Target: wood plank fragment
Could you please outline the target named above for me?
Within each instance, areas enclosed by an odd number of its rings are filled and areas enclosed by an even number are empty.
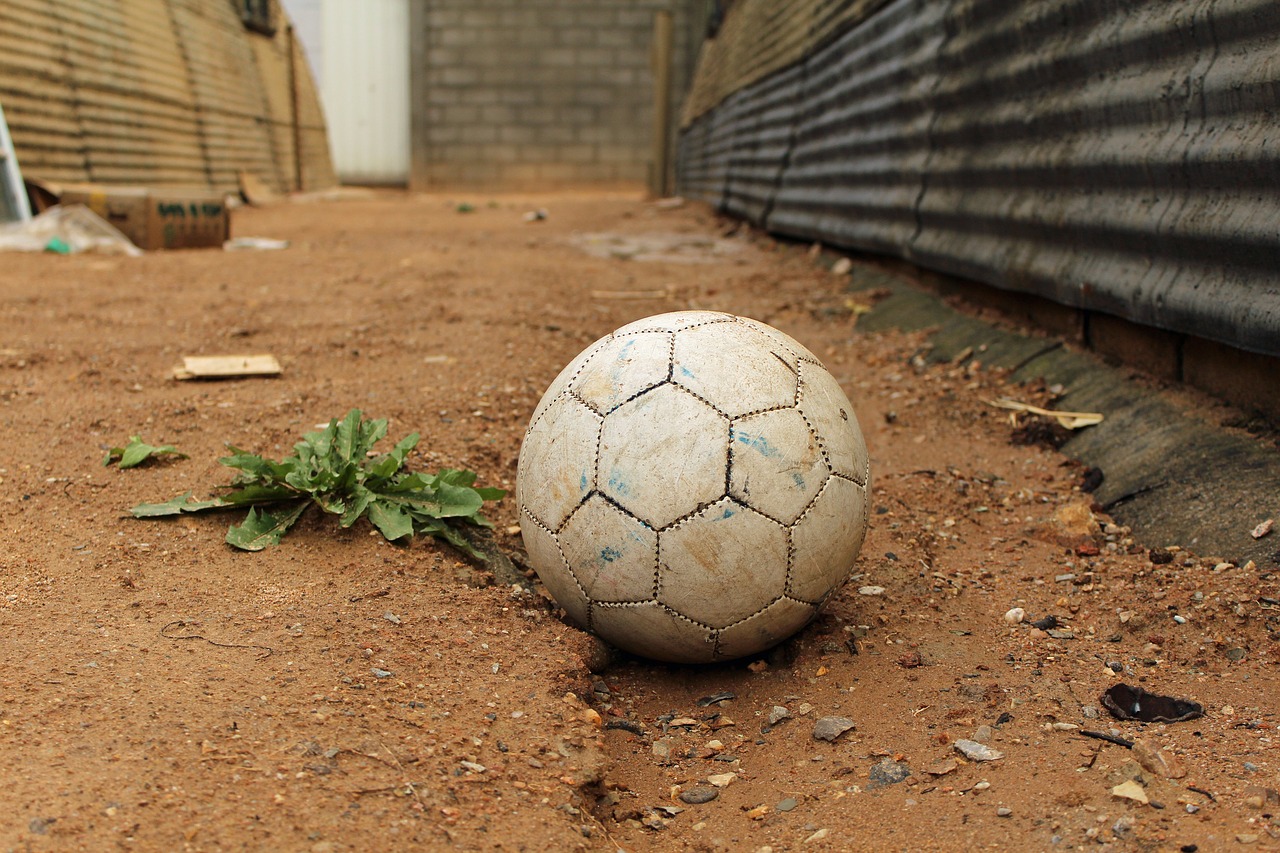
[[[173,375],[177,380],[200,379],[213,379],[279,375],[283,371],[275,356],[267,354],[203,356],[184,356],[182,366],[175,368]]]

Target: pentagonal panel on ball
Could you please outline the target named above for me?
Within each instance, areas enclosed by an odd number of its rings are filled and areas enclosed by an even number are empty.
[[[712,633],[706,628],[669,610],[656,602],[640,604],[592,604],[592,629],[609,643],[636,654],[659,660],[682,663],[705,663],[713,660],[715,647]]]
[[[724,494],[728,453],[728,420],[688,393],[672,385],[663,385],[623,404],[606,418],[601,435],[597,488],[654,529],[661,528]]]
[[[734,658],[759,652],[769,648],[788,637],[805,625],[818,611],[813,605],[787,598],[780,598],[761,611],[736,624],[724,629],[720,634],[718,649],[720,656],[727,658]]]
[[[672,362],[672,380],[708,401],[717,408],[732,417],[793,404],[796,398],[797,378],[790,365],[772,353],[775,346],[764,334],[745,324],[735,322],[692,327],[676,334]]]
[[[601,414],[606,414],[618,405],[645,390],[665,381],[670,369],[671,334],[667,333],[643,333],[645,334],[615,335],[596,349],[591,358],[581,369],[570,385],[576,394],[593,409]]]
[[[593,495],[568,520],[557,535],[570,568],[592,600],[610,602],[640,601],[653,598],[655,592],[657,567],[656,559],[657,533],[632,516],[623,512],[598,495]]]
[[[555,535],[536,522],[525,509],[521,517],[521,534],[530,563],[554,599],[566,612],[575,623],[583,627],[588,625],[588,601],[569,569],[560,549]]]
[[[749,318],[739,317],[737,321],[759,331],[779,346],[773,349],[777,356],[784,359],[791,365],[795,367],[799,358],[806,358],[815,362],[820,361],[812,352],[790,336],[771,326]]]
[[[776,410],[743,417],[733,423],[730,436],[730,484],[729,495],[773,518],[789,524],[799,516],[825,483],[829,470],[816,438],[802,415],[794,408]]]
[[[573,510],[595,486],[596,456],[602,418],[566,392],[553,400],[529,430],[521,447],[517,476],[517,502],[542,523],[553,530],[558,528]]]
[[[781,525],[734,501],[725,498],[661,534],[659,538],[659,601],[697,621],[719,628],[733,624],[760,610],[784,593],[788,552],[786,532]]]
[[[865,489],[856,482],[834,475],[828,481],[822,492],[807,512],[792,528],[792,570],[787,592],[793,597],[812,602],[819,602],[846,580],[851,573],[866,532],[867,512]]]
[[[865,484],[868,470],[868,455],[863,436],[856,419],[852,405],[837,381],[822,365],[802,360],[800,367],[800,383],[799,408],[813,426],[833,471]]]

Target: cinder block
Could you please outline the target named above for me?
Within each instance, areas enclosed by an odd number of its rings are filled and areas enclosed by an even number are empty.
[[[546,126],[556,124],[559,120],[558,109],[548,106],[533,105],[520,107],[516,113],[517,119],[521,124]]]
[[[480,121],[480,108],[468,103],[460,103],[444,107],[445,123],[460,126],[472,126]]]
[[[501,142],[517,145],[529,145],[535,143],[538,139],[538,127],[525,124],[515,124],[499,128],[498,137]]]
[[[468,143],[479,144],[497,142],[499,137],[499,128],[495,125],[484,123],[475,123],[477,124],[458,125],[459,135],[457,141]]]
[[[583,27],[572,26],[559,28],[554,34],[555,42],[561,46],[578,47],[593,46],[599,43],[598,35],[599,31]]]
[[[516,121],[518,112],[516,108],[510,105],[495,104],[480,107],[480,121],[487,125],[498,125],[509,124]]]
[[[560,47],[562,48],[549,48],[542,51],[539,58],[542,64],[549,67],[573,67],[577,61],[576,53],[574,49]]]
[[[600,121],[600,109],[591,107],[571,105],[554,108],[554,120],[561,123],[577,127],[581,132]]]
[[[617,52],[608,48],[596,47],[579,47],[574,52],[576,63],[579,67],[588,68],[593,67],[599,69],[606,68],[617,60]],[[600,79],[597,74],[592,73],[590,78],[596,82],[609,82]]]
[[[515,163],[521,160],[523,152],[521,146],[507,143],[495,143],[482,146],[479,153],[482,158],[488,161],[496,163]]]
[[[447,67],[438,70],[437,74],[440,84],[448,86],[467,86],[477,84],[480,80],[480,75],[477,69],[469,67]]]

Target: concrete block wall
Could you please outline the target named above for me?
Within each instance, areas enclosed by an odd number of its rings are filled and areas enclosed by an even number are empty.
[[[670,10],[674,20],[671,111],[676,116],[703,33],[696,9],[706,4],[668,0],[411,0],[412,141],[411,188],[473,187],[513,190],[581,185],[640,185],[648,182],[653,153],[654,92],[651,60],[655,11]]]

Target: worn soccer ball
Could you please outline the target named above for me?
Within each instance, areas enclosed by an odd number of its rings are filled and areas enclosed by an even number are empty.
[[[689,311],[659,315],[628,324],[584,349],[553,381],[534,412],[520,452],[516,490],[524,545],[540,579],[571,619],[613,645],[642,656],[673,662],[711,662],[753,654],[780,642],[806,624],[848,577],[866,532],[869,465],[865,444],[847,396],[816,356],[792,338],[763,323],[724,313]]]

